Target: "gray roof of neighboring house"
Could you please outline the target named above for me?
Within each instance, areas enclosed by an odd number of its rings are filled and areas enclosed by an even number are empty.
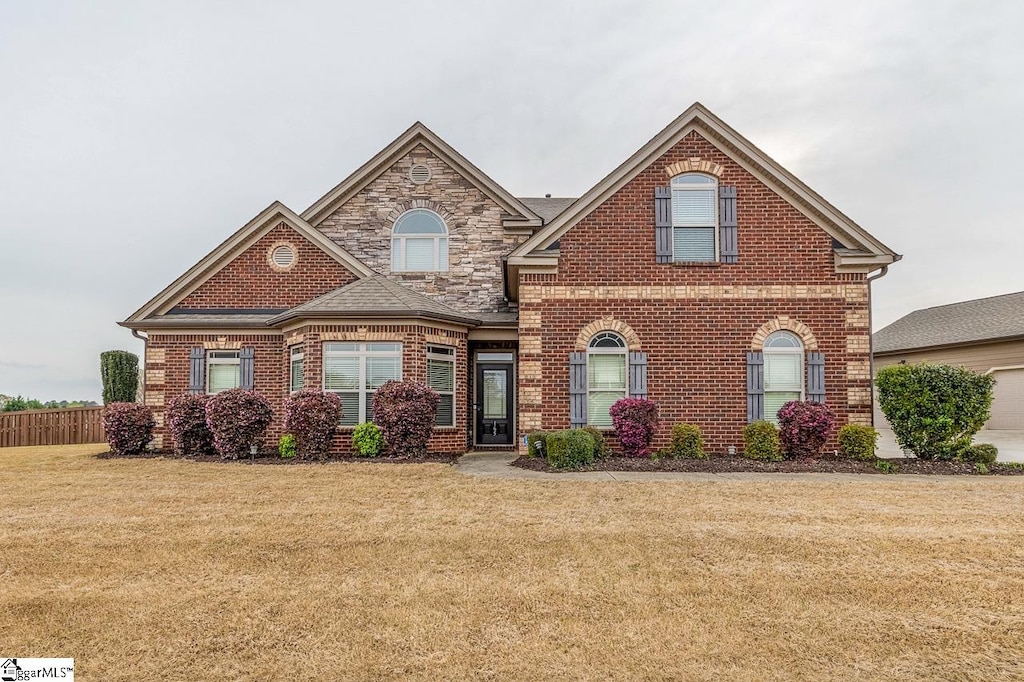
[[[531,210],[543,219],[545,223],[549,222],[576,201],[576,198],[566,197],[516,197]]]
[[[270,325],[301,317],[364,315],[374,317],[412,316],[454,321],[476,326],[480,321],[478,314],[473,316],[454,309],[435,300],[392,281],[381,275],[373,275],[353,282],[285,312],[269,320]]]
[[[914,311],[873,334],[874,354],[881,354],[929,347],[983,342],[1004,338],[1024,336],[1024,291],[997,296],[973,300]]]

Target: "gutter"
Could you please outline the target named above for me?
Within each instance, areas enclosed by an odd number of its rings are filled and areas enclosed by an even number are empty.
[[[875,378],[874,369],[874,345],[872,323],[873,316],[872,293],[871,283],[875,280],[882,278],[887,274],[889,266],[885,265],[877,274],[867,277],[866,280],[868,287],[868,319],[869,341],[869,375],[871,384],[870,387],[872,399],[871,402],[871,425],[875,428],[874,417],[875,413],[874,406],[874,382]]]

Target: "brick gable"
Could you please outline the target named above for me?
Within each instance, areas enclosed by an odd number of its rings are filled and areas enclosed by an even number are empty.
[[[355,275],[288,225],[282,222],[244,251],[236,256],[223,268],[177,304],[178,309],[263,308],[291,308],[356,280]],[[274,268],[267,258],[273,246],[280,242],[286,242],[296,247],[297,259],[293,267],[284,272]]]
[[[808,284],[835,281],[832,238],[792,205],[730,158],[697,132],[691,132],[560,238],[559,280],[580,284],[644,283],[649,284]],[[737,187],[737,218],[739,225],[739,262],[734,264],[679,265],[655,263],[654,202],[655,187],[668,185],[670,178],[664,168],[673,164],[686,164],[693,157],[721,165],[720,183]]]

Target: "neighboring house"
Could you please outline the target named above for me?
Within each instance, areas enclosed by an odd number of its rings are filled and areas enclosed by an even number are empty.
[[[335,448],[349,449],[351,426],[371,418],[373,391],[388,379],[409,378],[432,385],[443,396],[431,449],[449,452],[518,445],[526,432],[588,425],[609,428],[608,407],[623,396],[647,396],[658,403],[663,421],[699,424],[713,452],[742,444],[742,427],[753,419],[774,418],[779,405],[791,399],[828,400],[842,422],[871,422],[869,274],[900,258],[699,104],[695,104],[579,199],[516,198],[418,122],[300,215],[275,202],[121,324],[147,334],[145,401],[157,411],[159,444],[165,434],[162,412],[167,399],[186,391],[213,392],[232,386],[252,388],[269,398],[277,415],[270,439],[281,433],[281,410],[289,392],[304,386],[339,392],[345,409]],[[663,429],[656,446],[665,445],[669,429]]]
[[[962,365],[977,372],[993,374],[997,381],[988,429],[1024,429],[1024,292],[1002,295],[913,311],[874,334],[875,370],[897,363],[915,363],[926,361],[938,364]],[[877,423],[884,423],[880,414],[876,416]]]

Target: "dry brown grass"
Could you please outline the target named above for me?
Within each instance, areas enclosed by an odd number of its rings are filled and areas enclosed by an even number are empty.
[[[168,460],[97,460],[88,456],[102,445],[0,450],[0,655],[73,656],[82,679],[290,679],[299,672],[311,679],[866,679],[927,678],[992,680],[1024,677],[1024,480],[975,478],[922,483],[874,476],[864,483],[603,483],[471,479],[443,465],[340,464],[280,467],[194,463]]]

